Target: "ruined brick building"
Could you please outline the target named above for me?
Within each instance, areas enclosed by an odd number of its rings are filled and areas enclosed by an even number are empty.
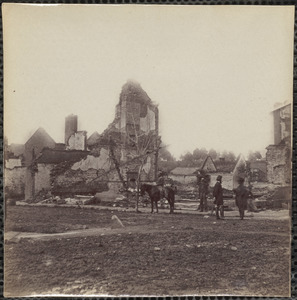
[[[129,81],[122,87],[119,102],[116,107],[115,118],[102,134],[94,133],[87,139],[87,131],[79,131],[77,126],[78,118],[74,115],[67,116],[65,120],[65,143],[57,143],[41,128],[37,130],[27,142],[21,155],[24,159],[21,166],[10,158],[6,160],[7,165],[17,165],[7,171],[8,177],[12,179],[16,173],[21,174],[18,178],[23,179],[17,183],[7,180],[7,187],[13,190],[19,184],[19,190],[25,190],[25,199],[33,198],[40,193],[50,192],[57,195],[85,194],[106,191],[110,189],[117,190],[128,185],[130,180],[139,178],[143,181],[156,181],[157,171],[158,152],[160,141],[158,126],[159,119],[158,114],[158,108],[151,100],[147,94],[137,82]]]
[[[158,149],[160,139],[158,133],[158,109],[138,83],[130,81],[123,86],[120,96],[120,100],[116,107],[115,118],[101,135],[96,132],[91,135],[87,140],[87,148],[89,152],[85,157],[71,165],[64,172],[54,175],[55,171],[59,169],[60,165],[55,168],[52,173],[53,181],[53,192],[58,193],[84,193],[89,192],[93,193],[111,189],[116,190],[128,184],[131,179],[136,180],[139,174],[141,181],[155,181],[157,174]]]

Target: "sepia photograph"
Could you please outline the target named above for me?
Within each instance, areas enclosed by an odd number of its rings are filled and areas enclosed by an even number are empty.
[[[294,18],[294,6],[220,6],[156,5],[18,4],[6,3],[2,5],[4,68],[4,297],[87,296],[222,296],[291,297],[292,141]]]

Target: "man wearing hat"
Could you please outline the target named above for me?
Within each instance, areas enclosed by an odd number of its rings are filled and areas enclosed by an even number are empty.
[[[219,219],[223,219],[224,217],[223,197],[223,189],[221,184],[222,182],[222,176],[220,175],[216,178],[217,181],[214,187],[213,194],[213,195],[215,198],[214,204],[216,205],[216,218]],[[220,216],[219,214],[220,211]]]
[[[235,190],[234,188],[235,198],[235,202],[239,209],[240,217],[241,221],[244,217],[244,210],[248,209],[247,208],[247,200],[249,196],[249,191],[244,185],[244,178],[239,178],[238,181],[239,185]]]

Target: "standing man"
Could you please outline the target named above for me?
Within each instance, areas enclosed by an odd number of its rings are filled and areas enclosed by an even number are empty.
[[[239,178],[238,181],[239,185],[235,190],[234,188],[235,196],[235,200],[237,207],[238,205],[240,215],[240,219],[243,220],[244,216],[244,210],[248,209],[247,208],[247,200],[249,196],[249,191],[244,185],[244,178]]]
[[[216,178],[217,181],[214,187],[213,194],[213,195],[215,199],[214,203],[216,206],[216,218],[219,219],[224,219],[224,214],[223,199],[223,195],[222,180],[222,176],[220,175]],[[220,216],[219,214],[220,211]]]
[[[203,212],[206,208],[205,202],[206,200],[206,185],[205,180],[206,179],[202,178],[199,185],[200,204],[200,211]]]
[[[201,180],[199,188],[200,194],[200,210],[201,212],[206,211],[204,212],[208,211],[207,198],[207,197],[209,190],[209,175],[205,175]]]

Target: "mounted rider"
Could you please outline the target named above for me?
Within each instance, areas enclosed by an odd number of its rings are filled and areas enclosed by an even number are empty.
[[[165,192],[164,185],[165,187],[165,176],[167,176],[166,172],[160,171],[158,174],[157,182],[156,183],[160,191],[161,197],[161,198],[165,198],[166,197]]]
[[[172,189],[175,189],[175,187],[172,179],[170,178],[168,178],[168,173],[164,172],[165,171],[160,171],[158,175],[157,184],[157,185],[159,188],[161,195],[162,198],[168,198],[168,187]]]

